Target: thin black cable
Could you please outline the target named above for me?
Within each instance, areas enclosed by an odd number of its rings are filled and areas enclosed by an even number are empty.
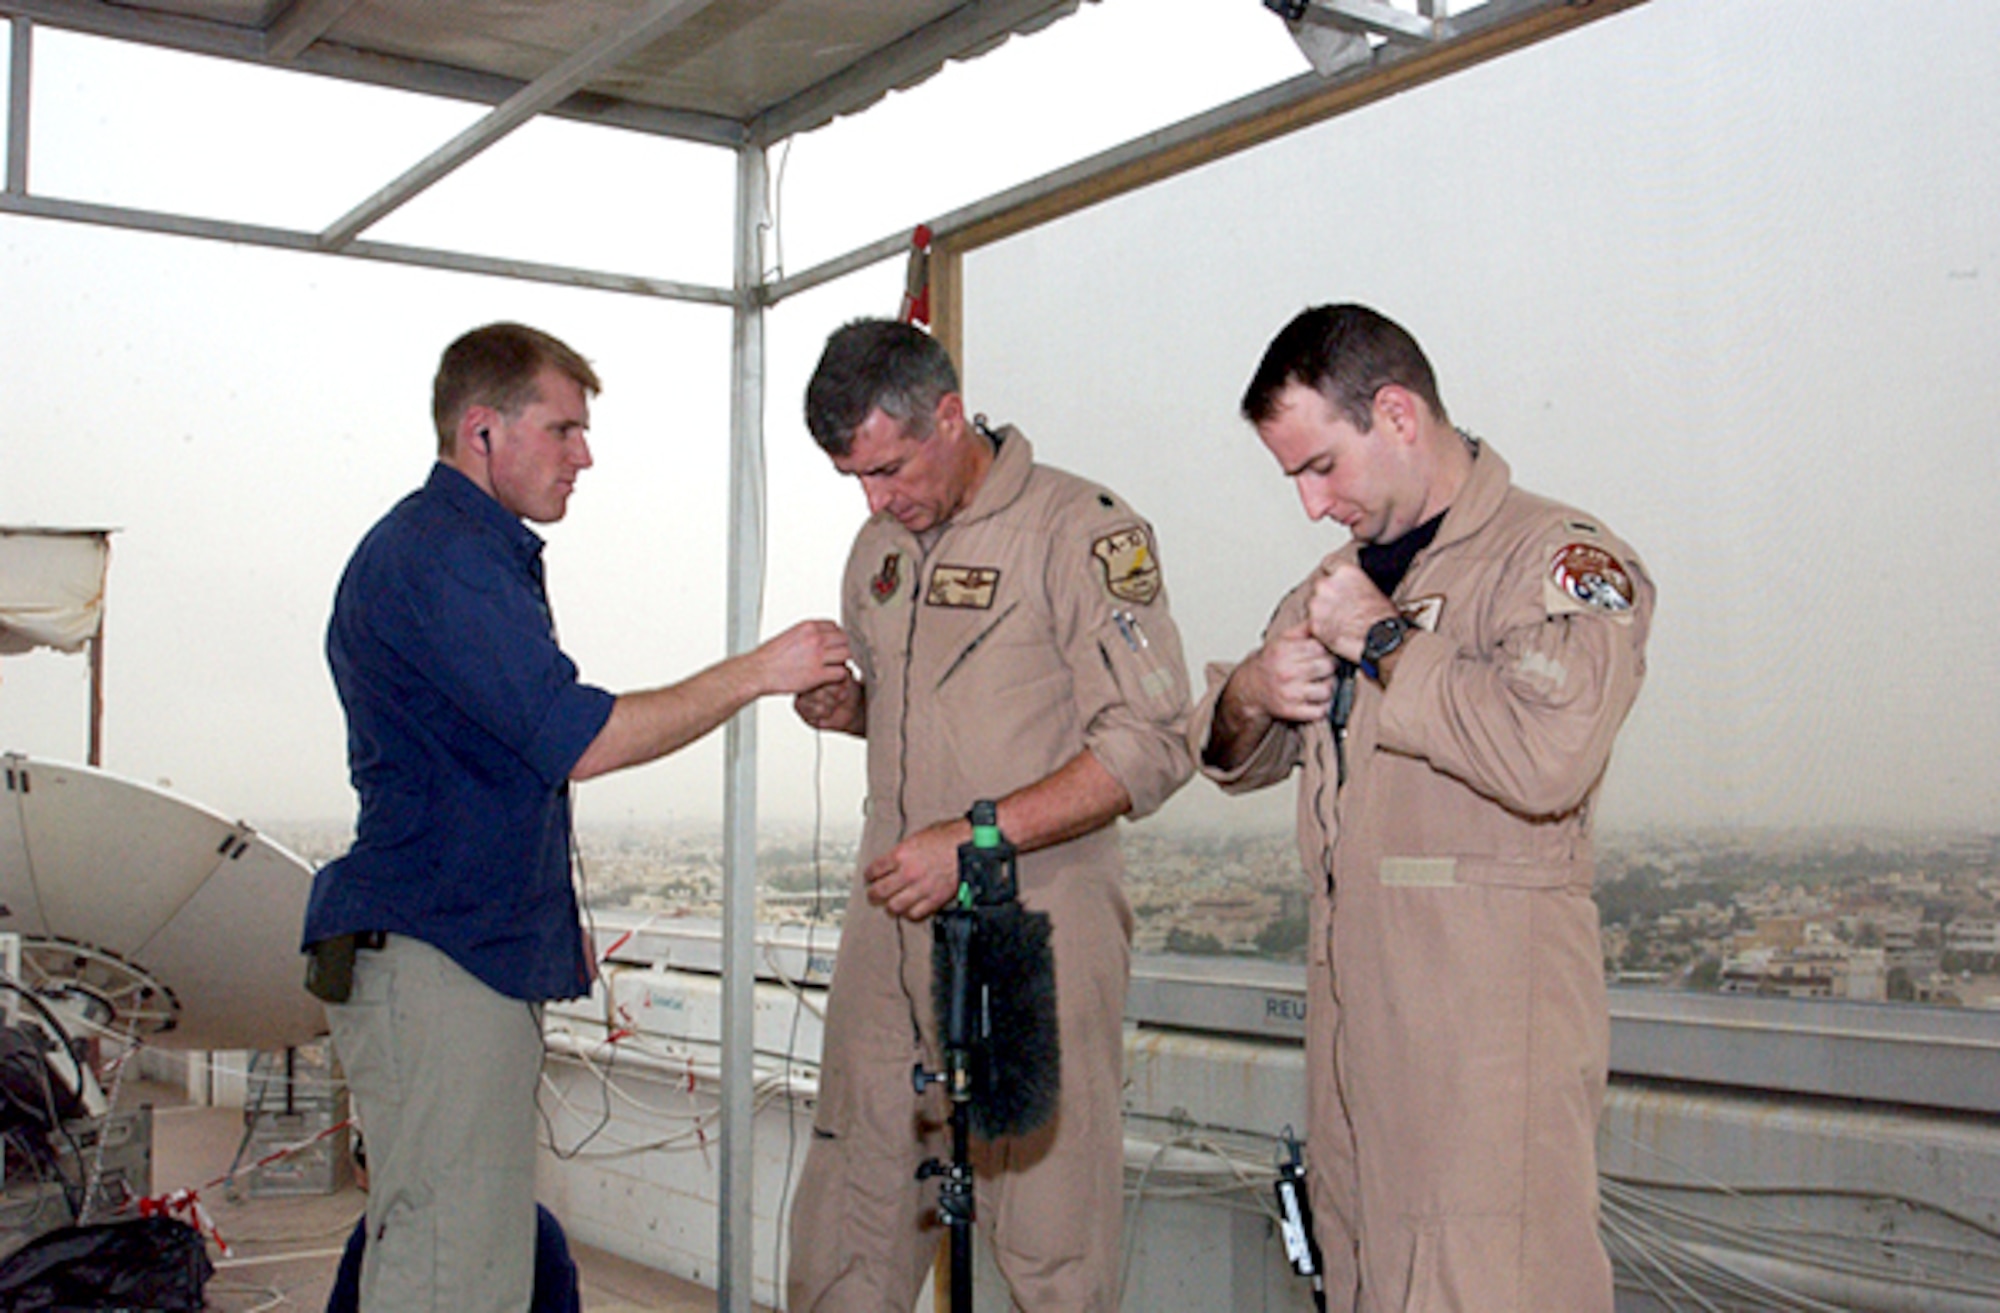
[[[784,1282],[786,1241],[789,1233],[789,1209],[796,1168],[797,1138],[797,1109],[792,1104],[793,1076],[801,1019],[805,1010],[804,987],[811,979],[814,957],[814,934],[821,910],[823,895],[822,843],[823,823],[823,755],[824,731],[816,729],[814,733],[814,819],[810,850],[813,875],[813,901],[806,922],[806,940],[803,970],[795,987],[794,1012],[783,1060],[784,1086],[788,1108],[786,1169],[782,1184],[777,1218],[778,1224],[774,1262],[777,1281]]]
[[[38,1183],[53,1182],[58,1185],[71,1222],[78,1221],[83,1205],[83,1183],[72,1181],[63,1171],[60,1156],[48,1145],[46,1134],[38,1146],[27,1134],[25,1126],[9,1129],[5,1137],[14,1142],[22,1157],[34,1166]],[[55,1106],[54,1094],[46,1063],[37,1063],[46,1117],[51,1129],[60,1130],[70,1145],[79,1173],[82,1169],[82,1150],[64,1126]]]
[[[588,891],[588,878],[577,829],[577,816],[575,803],[576,789],[574,784],[568,784],[565,790],[565,807],[569,824],[568,845],[571,868],[574,874],[575,894],[585,933],[585,942],[592,960],[589,966],[591,977],[597,976],[596,963],[597,943],[594,911]]]
[[[771,259],[766,261],[760,248],[759,255],[760,266],[765,266],[766,279],[774,281],[783,277],[784,269],[782,213],[785,172],[795,137],[788,135],[781,148],[777,168],[767,179],[765,215],[758,226],[760,233],[768,233],[771,238]]]
[[[544,1083],[550,1051],[541,1011],[530,1004],[542,1042],[542,1070],[538,1077],[535,1102],[536,1111],[543,1124],[549,1150],[560,1161],[570,1161],[609,1127],[613,1117],[612,1096],[610,1086],[618,1051],[608,1019],[606,1025],[607,1058],[599,1078],[604,1107],[599,1121],[576,1144],[565,1150],[558,1145],[553,1120],[543,1102]],[[575,800],[575,785],[566,785],[565,806],[569,821],[569,855],[584,932],[584,938],[590,956],[589,973],[594,982],[598,977],[597,942],[594,914],[588,895],[588,877],[577,831]],[[605,982],[607,999],[610,991],[609,983]]]
[[[76,1066],[78,1075],[77,1095],[80,1102],[85,1068],[74,1041],[60,1021],[38,996],[9,975],[0,972],[0,985],[12,990],[26,1001],[41,1017],[64,1052]],[[46,1060],[39,1064],[41,1086],[50,1126],[68,1145],[79,1172],[84,1170],[84,1153],[56,1105],[53,1086]],[[82,1196],[85,1182],[72,1183],[61,1171],[60,1162],[57,1158],[51,1164],[69,1207],[72,1222],[79,1218],[87,1201]]]

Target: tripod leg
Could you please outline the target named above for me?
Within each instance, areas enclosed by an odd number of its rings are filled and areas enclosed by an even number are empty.
[[[975,1202],[973,1175],[969,1152],[969,1113],[967,1104],[960,1102],[953,1105],[950,1117],[953,1146],[953,1161],[947,1185],[957,1196],[950,1217],[950,1313],[973,1313],[973,1229]]]

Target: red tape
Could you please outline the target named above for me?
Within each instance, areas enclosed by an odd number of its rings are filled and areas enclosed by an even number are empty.
[[[216,1227],[212,1217],[200,1201],[200,1192],[229,1184],[240,1173],[239,1169],[212,1179],[198,1187],[173,1190],[161,1195],[142,1197],[136,1204],[140,1217],[179,1215],[199,1232],[214,1241],[223,1256],[229,1256],[232,1251]],[[352,1126],[354,1122],[349,1118],[293,1144],[281,1146],[250,1164],[249,1170],[254,1170],[293,1156]]]
[[[231,1256],[232,1250],[220,1233],[212,1217],[201,1203],[198,1192],[190,1189],[180,1189],[163,1195],[140,1198],[137,1206],[141,1217],[163,1216],[172,1217],[177,1216],[206,1238],[213,1241],[223,1257]]]

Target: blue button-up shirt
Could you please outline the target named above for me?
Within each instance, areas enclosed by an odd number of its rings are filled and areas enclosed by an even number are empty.
[[[542,539],[461,473],[439,463],[425,485],[390,510],[357,547],[339,585],[327,636],[327,656],[347,717],[350,772],[361,805],[352,849],[317,873],[307,911],[304,943],[344,933],[380,930],[423,938],[501,994],[534,1001],[586,994],[589,979],[569,862],[568,774],[611,714],[612,694],[579,682],[576,666],[558,647],[542,581]]]

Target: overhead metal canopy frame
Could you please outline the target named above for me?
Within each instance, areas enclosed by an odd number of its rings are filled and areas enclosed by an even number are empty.
[[[763,586],[761,470],[765,310],[788,297],[905,253],[919,218],[930,226],[933,330],[959,356],[961,260],[967,251],[1640,4],[1644,0],[1485,0],[1448,9],[1447,0],[1311,0],[1265,7],[1291,11],[1304,49],[1314,27],[1331,31],[1339,57],[1306,72],[941,216],[911,216],[910,226],[796,274],[766,279],[762,243],[768,149],[1003,43],[1074,14],[1083,0],[855,0],[835,6],[803,0],[579,0],[533,5],[493,0],[0,0],[11,29],[5,184],[0,213],[730,307],[733,326],[728,638],[732,653],[754,647]],[[469,128],[314,232],[41,196],[30,185],[33,36],[38,26],[489,106]],[[729,149],[737,155],[734,279],[730,287],[366,240],[367,230],[525,123],[543,115]],[[756,739],[754,706],[730,723],[726,744],[723,1114],[718,1307],[744,1313],[752,1306],[751,1161]]]
[[[949,61],[973,58],[1016,34],[1033,32],[1076,11],[1083,0],[874,0],[831,7],[794,0],[577,0],[527,8],[500,0],[0,0],[13,29],[6,184],[0,212],[718,305],[736,305],[738,290],[625,273],[369,241],[361,233],[539,114],[736,150],[763,150],[924,80]],[[36,25],[491,106],[487,115],[315,233],[39,196],[28,180],[33,33]],[[1639,4],[1644,0],[1489,0],[1446,14],[1444,0],[1419,0],[1416,12],[1379,0],[1313,0],[1308,20],[1367,35],[1366,55],[1325,76],[1305,73],[947,214],[925,218],[945,258]],[[749,289],[765,305],[908,251],[908,228],[811,268]]]

